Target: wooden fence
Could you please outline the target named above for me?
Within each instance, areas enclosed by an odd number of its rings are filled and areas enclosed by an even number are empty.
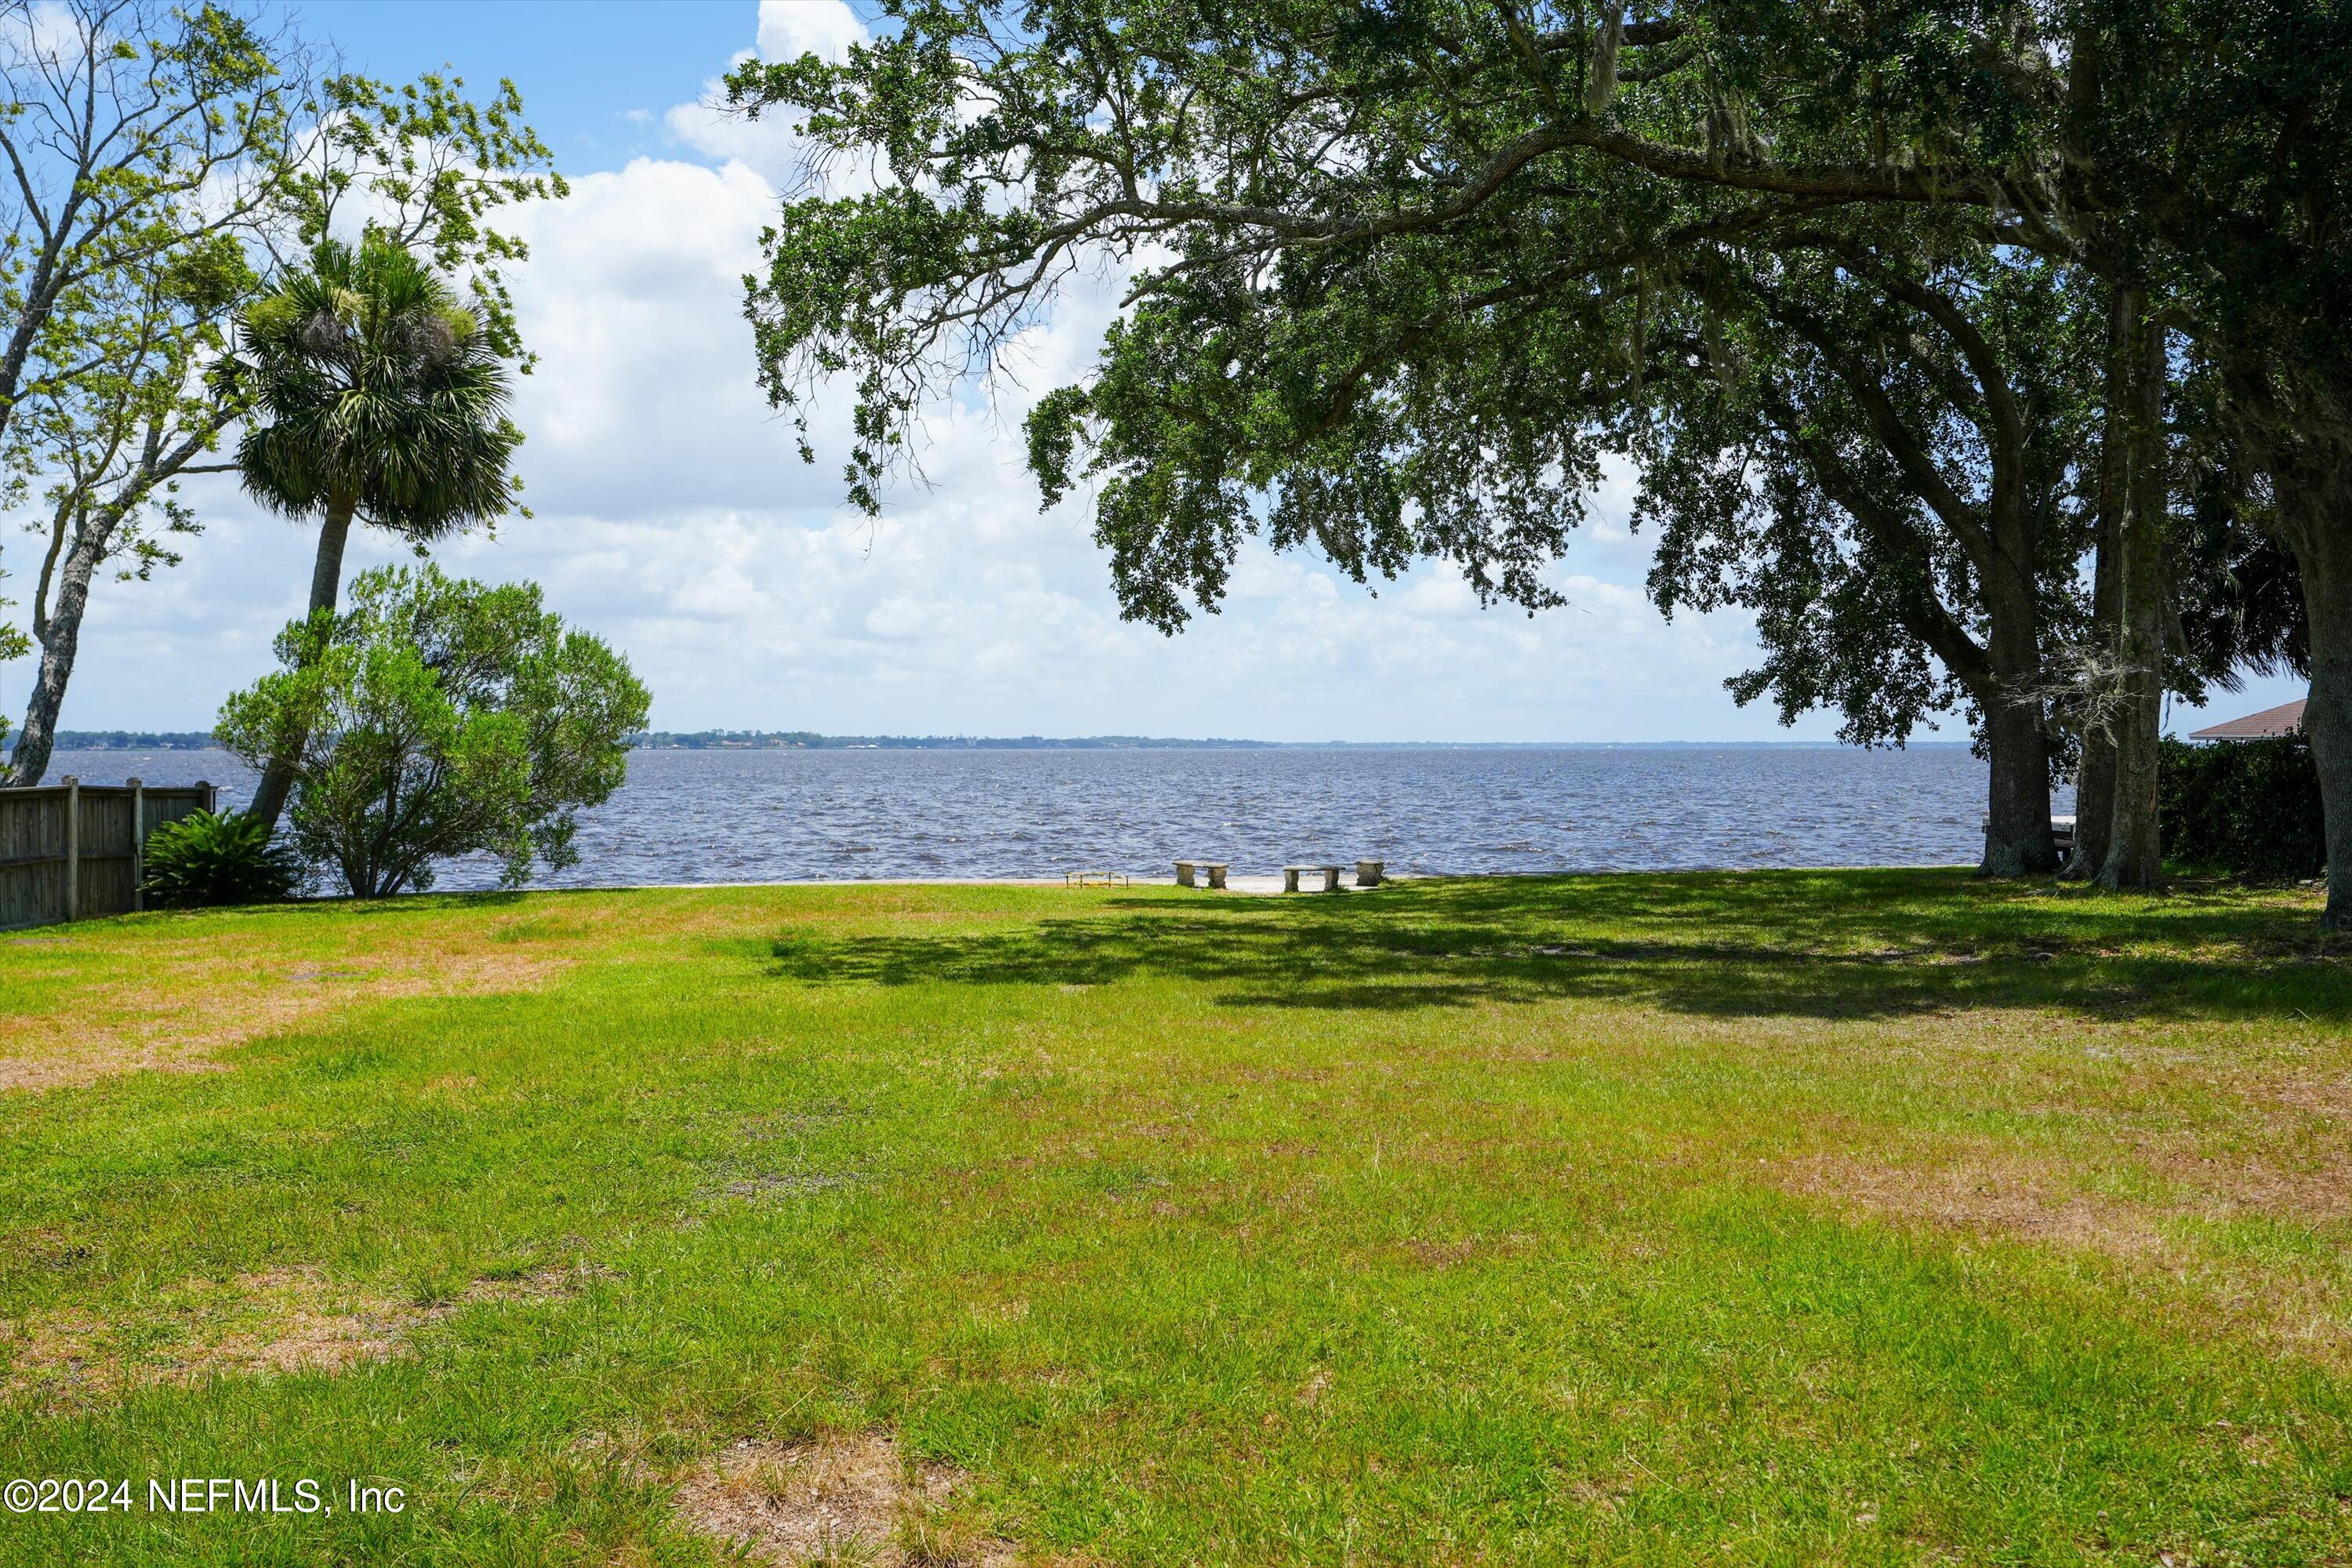
[[[69,775],[55,785],[0,790],[0,931],[131,911],[142,908],[143,849],[148,836],[163,824],[216,807],[217,787],[209,784],[148,788],[134,779],[121,786],[84,786]]]

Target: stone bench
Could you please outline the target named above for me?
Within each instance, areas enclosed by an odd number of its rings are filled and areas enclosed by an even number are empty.
[[[1193,888],[1200,885],[1196,879],[1196,870],[1205,873],[1207,888],[1212,890],[1226,889],[1229,863],[1180,858],[1174,862],[1177,886]]]
[[[1296,893],[1301,891],[1301,877],[1303,873],[1318,873],[1325,880],[1320,891],[1336,893],[1340,890],[1340,879],[1343,868],[1338,865],[1307,865],[1284,867],[1284,892]]]

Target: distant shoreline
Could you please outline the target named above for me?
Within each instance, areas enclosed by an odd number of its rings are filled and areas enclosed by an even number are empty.
[[[1049,737],[896,736],[839,736],[803,732],[707,731],[692,732],[654,731],[632,738],[635,749],[714,751],[843,751],[1357,750],[1649,750],[1849,749],[1841,742],[1818,741],[1529,742],[1313,741],[1280,742],[1227,738],[1194,739],[1133,736]],[[53,744],[58,751],[202,751],[215,748],[214,739],[203,731],[59,731]],[[1910,749],[1965,748],[1967,741],[1924,740],[1910,742]],[[14,735],[0,749],[13,750]]]

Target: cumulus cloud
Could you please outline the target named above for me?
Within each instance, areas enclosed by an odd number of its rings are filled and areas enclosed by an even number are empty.
[[[856,161],[828,157],[812,168],[797,130],[802,117],[795,112],[772,111],[756,120],[726,107],[723,80],[714,76],[696,100],[668,109],[664,126],[677,144],[706,157],[740,163],[795,195],[814,184],[833,194],[871,184],[871,173]],[[740,51],[730,63],[730,67],[756,58],[770,61],[792,60],[812,53],[829,63],[841,63],[850,45],[868,39],[868,30],[843,0],[761,0],[756,48]]]
[[[761,0],[756,43],[760,57],[769,60],[785,60],[814,53],[828,63],[841,63],[851,43],[866,41],[867,30],[844,0]]]
[[[1663,621],[1640,595],[1647,546],[1622,528],[1629,480],[1614,475],[1599,500],[1607,525],[1580,540],[1553,575],[1569,605],[1539,616],[1481,607],[1457,573],[1433,565],[1369,595],[1310,556],[1245,552],[1227,606],[1171,639],[1118,618],[1084,495],[1045,512],[1024,468],[1019,421],[1035,393],[1083,373],[1116,306],[1117,279],[1080,279],[1055,314],[1024,341],[1018,374],[932,416],[923,484],[898,486],[878,521],[847,510],[840,489],[845,408],[826,398],[814,420],[821,463],[808,467],[755,384],[740,286],[778,201],[787,130],[730,142],[743,127],[688,105],[668,117],[678,153],[575,178],[572,198],[520,216],[532,257],[512,277],[524,335],[541,358],[516,399],[532,516],[437,549],[452,571],[541,582],[553,608],[625,647],[654,691],[656,725],[810,728],[835,731],[1126,732],[1352,739],[1648,739],[1780,734],[1766,712],[1735,713],[1720,682],[1752,659],[1750,629],[1736,616]],[[210,528],[181,569],[97,595],[68,724],[178,728],[206,724],[223,695],[268,667],[270,637],[300,605],[312,531],[257,514],[226,478],[189,487]],[[761,54],[836,51],[856,36],[855,16],[834,0],[768,1],[757,37]],[[399,556],[394,546],[355,538],[351,570]],[[21,666],[0,690],[21,703]]]

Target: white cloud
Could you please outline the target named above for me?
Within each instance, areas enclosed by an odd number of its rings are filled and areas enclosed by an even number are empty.
[[[742,163],[782,189],[798,192],[812,182],[806,147],[797,132],[802,117],[796,112],[772,110],[756,120],[726,107],[724,82],[714,76],[695,101],[672,106],[664,117],[665,127],[675,142],[706,157]],[[812,52],[829,63],[840,63],[851,44],[865,41],[870,35],[844,0],[762,0],[759,12],[758,49],[739,51],[730,67],[757,57],[771,61],[792,60]],[[871,174],[853,159],[824,159],[820,184],[836,193],[870,184]]]
[[[841,63],[850,44],[867,40],[867,30],[844,0],[761,0],[757,37],[759,56],[772,61],[790,60],[813,52],[828,63]]]
[[[1640,595],[1648,547],[1623,532],[1627,482],[1614,475],[1597,502],[1610,525],[1579,540],[1553,578],[1570,604],[1531,619],[1507,607],[1482,611],[1456,571],[1428,565],[1370,595],[1310,556],[1244,551],[1223,614],[1202,615],[1173,640],[1119,618],[1083,494],[1045,513],[1023,462],[1020,419],[1035,393],[1083,373],[1116,306],[1117,279],[1081,280],[1054,317],[1024,341],[1020,374],[931,417],[924,486],[899,486],[877,521],[843,505],[844,399],[822,399],[814,419],[821,462],[806,467],[756,386],[740,286],[778,200],[777,141],[737,146],[705,121],[674,110],[671,130],[709,161],[646,157],[574,180],[572,198],[520,216],[532,257],[512,277],[522,328],[541,363],[516,397],[532,516],[439,550],[452,571],[541,582],[554,608],[624,647],[655,692],[655,722],[665,727],[754,726],[849,731],[1128,732],[1360,739],[1622,739],[1778,735],[1769,713],[1733,711],[1719,684],[1750,659],[1750,635],[1736,616],[1663,621]],[[300,603],[312,531],[258,515],[223,478],[189,487],[210,528],[182,567],[145,585],[108,584],[97,597],[66,722],[74,728],[202,726],[226,693],[268,668],[269,638]],[[845,6],[771,2],[761,8],[761,51],[838,47],[850,37]],[[397,555],[383,541],[355,539],[351,570]],[[0,695],[21,703],[26,670],[6,670]]]

